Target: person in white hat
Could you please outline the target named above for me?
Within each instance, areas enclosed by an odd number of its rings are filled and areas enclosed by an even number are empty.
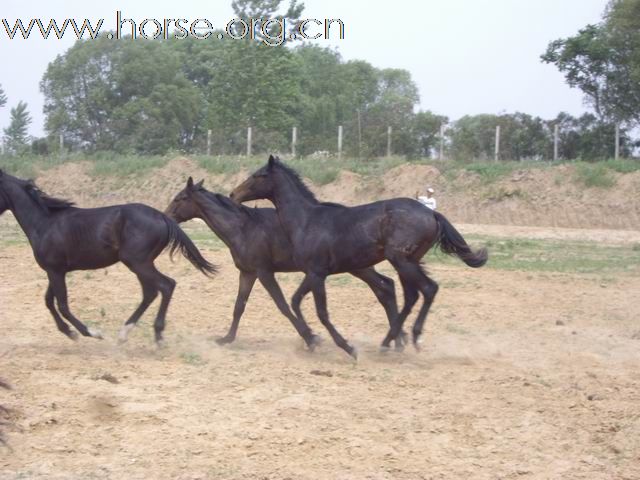
[[[416,193],[417,200],[425,206],[432,210],[436,210],[437,206],[436,200],[433,196],[435,192],[433,188],[429,187],[426,191],[426,196],[421,196]]]

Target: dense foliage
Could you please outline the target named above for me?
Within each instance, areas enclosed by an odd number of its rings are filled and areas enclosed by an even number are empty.
[[[542,58],[544,62],[554,64],[565,76],[570,85],[581,89],[599,117],[612,121],[638,125],[640,121],[640,0],[611,0],[600,24],[587,26],[579,31],[576,36],[553,41]]]

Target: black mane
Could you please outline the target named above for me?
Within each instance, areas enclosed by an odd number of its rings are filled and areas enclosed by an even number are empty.
[[[292,168],[288,166],[281,162],[277,162],[276,165],[283,171],[297,184],[300,191],[305,198],[315,203],[320,204],[324,206],[339,207],[344,207],[344,205],[336,203],[330,202],[320,202],[313,193],[308,187],[303,180],[299,174]]]
[[[53,213],[71,208],[75,206],[75,203],[70,201],[49,196],[41,190],[33,183],[29,182],[25,188],[30,197],[44,210],[49,213]]]
[[[208,199],[224,208],[228,210],[236,213],[241,212],[251,215],[254,209],[247,207],[247,206],[238,204],[226,196],[218,193],[214,193],[209,191],[204,188],[201,188],[200,191],[202,191]]]

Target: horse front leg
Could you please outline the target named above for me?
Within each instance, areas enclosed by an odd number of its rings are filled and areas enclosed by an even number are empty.
[[[87,327],[71,313],[68,303],[68,296],[65,278],[66,274],[64,273],[52,272],[47,272],[48,274],[50,287],[58,303],[58,308],[63,317],[71,323],[78,331],[82,335],[99,339],[103,339],[101,332]]]
[[[278,308],[283,315],[287,317],[298,333],[305,341],[306,345],[314,345],[317,341],[317,339],[305,321],[293,314],[287,303],[281,289],[276,280],[273,272],[269,271],[261,271],[258,276],[261,283],[270,295]]]
[[[307,325],[301,310],[301,303],[304,298],[312,289],[312,283],[309,275],[306,275],[302,282],[292,297],[291,307],[295,315],[301,323],[303,325]],[[309,331],[309,335],[304,339],[308,347],[312,352],[321,342],[320,337],[314,334]]]
[[[78,336],[77,332],[70,329],[68,324],[62,319],[55,306],[55,296],[50,282],[45,295],[45,303],[47,307],[54,319],[58,329],[62,333],[72,340],[77,340]]]
[[[227,335],[216,340],[219,345],[226,345],[235,341],[240,320],[245,310],[247,302],[256,280],[257,276],[254,272],[245,272],[241,271],[239,277],[239,282],[238,291],[233,314],[233,320]]]
[[[352,357],[357,360],[358,355],[356,349],[348,343],[331,323],[329,317],[327,306],[325,283],[326,276],[322,276],[315,274],[311,274],[306,277],[311,279],[309,280],[314,297],[317,314],[321,322],[328,331],[335,343]]]

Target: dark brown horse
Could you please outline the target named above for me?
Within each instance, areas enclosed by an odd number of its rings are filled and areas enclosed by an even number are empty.
[[[216,272],[216,267],[205,260],[196,247],[175,222],[160,212],[146,205],[132,204],[91,209],[75,208],[71,202],[50,197],[37,188],[32,182],[22,180],[0,171],[0,215],[7,209],[12,211],[31,244],[35,258],[40,267],[47,272],[49,283],[45,298],[45,302],[60,331],[71,339],[77,338],[77,334],[71,330],[62,317],[68,321],[84,336],[102,338],[100,332],[87,327],[70,312],[65,277],[71,271],[101,269],[122,261],[137,277],[142,287],[143,299],[140,305],[126,322],[121,331],[120,340],[125,341],[128,333],[158,295],[162,295],[161,305],[154,324],[155,338],[159,344],[162,340],[166,314],[176,282],[158,271],[154,264],[156,257],[168,247],[172,254],[179,250],[198,270],[210,276]]]
[[[297,316],[302,319],[301,301],[309,292],[313,292],[318,316],[330,333],[336,344],[355,357],[355,351],[330,322],[326,304],[325,279],[330,274],[360,270],[387,259],[397,271],[405,294],[405,304],[383,342],[385,349],[400,334],[404,322],[421,294],[424,300],[413,328],[413,340],[416,347],[429,309],[438,290],[438,284],[427,276],[420,263],[427,251],[438,244],[443,252],[458,256],[470,267],[477,268],[485,264],[488,257],[486,249],[473,252],[459,233],[442,214],[428,209],[415,200],[400,198],[354,207],[319,202],[293,170],[271,156],[267,164],[256,172],[232,192],[231,198],[239,202],[258,199],[269,199],[275,205],[282,225],[293,246],[294,260],[307,275],[292,298],[292,307]]]
[[[238,204],[227,197],[207,191],[203,186],[203,181],[196,184],[189,178],[186,187],[177,194],[165,212],[171,218],[180,223],[195,218],[203,219],[209,227],[229,248],[234,262],[240,274],[238,291],[231,326],[227,335],[217,340],[220,345],[234,342],[240,320],[256,279],[262,284],[274,301],[281,313],[288,319],[311,348],[315,338],[306,323],[300,321],[291,311],[274,276],[274,272],[293,272],[302,270],[294,262],[292,254],[292,246],[280,224],[276,211],[272,208],[249,208]],[[376,272],[374,268],[366,268],[361,270],[348,272],[366,283],[371,289],[385,310],[390,324],[397,315],[397,305],[393,280]]]

